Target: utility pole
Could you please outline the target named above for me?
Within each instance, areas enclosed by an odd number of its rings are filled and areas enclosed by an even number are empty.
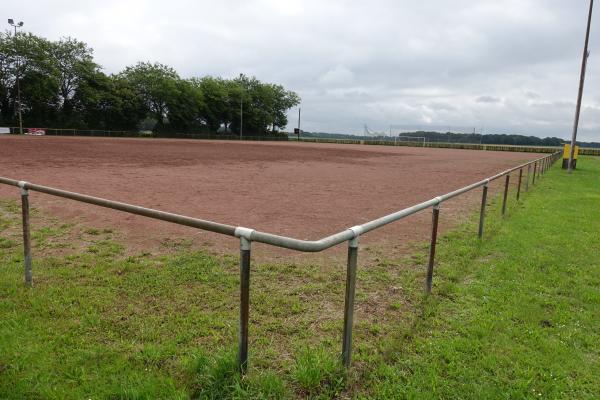
[[[19,124],[20,134],[23,134],[22,111],[21,103],[20,86],[20,69],[19,58],[18,55],[16,59],[17,61],[17,69],[16,82],[17,88],[18,108]],[[14,27],[15,34],[14,32],[15,45],[16,45],[17,35],[17,28],[21,28],[24,24],[22,20],[18,23],[14,23],[14,19],[8,19],[9,24]]]
[[[301,109],[299,106],[298,119],[298,132],[297,134],[298,142],[300,141],[300,137],[301,119]]]
[[[574,157],[577,135],[580,113],[584,86],[586,69],[587,65],[587,60],[590,54],[588,50],[589,38],[591,24],[591,20],[593,8],[593,0],[590,0],[589,12],[588,16],[586,34],[583,55],[581,70],[579,87],[575,118],[568,163],[568,174],[572,173]]]
[[[244,139],[243,138],[243,95],[246,90],[247,90],[247,86],[245,86],[245,78],[244,76],[241,72],[239,76],[240,88],[240,140]]]

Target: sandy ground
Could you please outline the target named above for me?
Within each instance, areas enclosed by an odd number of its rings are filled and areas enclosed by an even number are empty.
[[[17,179],[237,226],[243,226],[281,235],[314,240],[448,192],[540,156],[524,153],[378,146],[296,143],[46,137],[22,137],[0,136],[0,176]],[[235,253],[239,245],[236,239],[32,192],[31,205],[67,221],[120,231],[130,251],[158,251],[161,243],[183,238],[191,240],[193,245],[217,253]],[[425,211],[417,215],[361,237],[361,246],[386,252],[390,257],[398,256],[406,243],[428,239],[431,212]],[[442,207],[440,229],[445,231],[478,208],[481,191],[476,191],[446,203]],[[319,262],[345,253],[344,245],[323,254],[307,255],[257,244],[254,255],[264,260],[283,259],[295,261]],[[18,189],[0,185],[0,198],[18,198]],[[500,193],[498,181],[491,189],[491,196]]]

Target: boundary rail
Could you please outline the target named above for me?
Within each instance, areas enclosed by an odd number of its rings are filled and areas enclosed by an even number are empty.
[[[253,241],[303,252],[319,252],[344,242],[348,242],[348,248],[342,350],[342,361],[345,367],[349,367],[351,362],[352,334],[359,237],[369,232],[429,208],[432,208],[432,226],[425,289],[426,294],[431,293],[434,268],[438,223],[441,206],[443,202],[478,188],[483,187],[478,232],[478,238],[483,237],[488,188],[490,182],[504,177],[504,188],[502,200],[502,216],[506,214],[508,190],[512,172],[518,171],[517,201],[520,197],[524,170],[527,170],[524,190],[528,191],[530,186],[561,157],[562,152],[556,152],[504,171],[490,177],[453,191],[360,225],[353,226],[345,230],[315,241],[301,240],[259,231],[171,213],[77,193],[8,178],[0,177],[0,184],[10,185],[20,188],[22,208],[22,220],[24,251],[24,272],[26,285],[32,286],[33,282],[29,211],[29,191],[33,191],[173,223],[238,238],[240,242],[240,308],[238,354],[238,369],[242,374],[246,373],[248,361],[248,340],[251,246]]]
[[[327,143],[373,145],[442,148],[495,151],[550,153],[561,150],[563,147],[549,146],[515,145],[447,142],[433,142],[424,140],[420,137],[414,137],[415,140],[396,140],[392,137],[365,139],[341,139],[303,136],[299,138],[292,134],[288,136],[281,134],[263,134],[262,136],[244,135],[243,139],[236,135],[230,134],[190,133],[175,133],[170,136],[158,136],[152,133],[148,133],[129,131],[118,131],[82,129],[40,128],[45,131],[45,135],[50,136],[95,137],[136,138],[166,138],[177,139],[249,141],[287,141],[294,142]],[[587,155],[600,156],[600,148],[588,147],[580,147],[579,155]],[[11,134],[18,134],[19,128],[10,127]],[[403,138],[412,138],[409,136],[402,136]],[[28,130],[34,128],[22,128]]]

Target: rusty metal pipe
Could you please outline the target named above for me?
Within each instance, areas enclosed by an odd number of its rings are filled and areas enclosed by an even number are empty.
[[[426,280],[425,285],[425,290],[427,294],[431,293],[434,266],[438,227],[440,207],[437,205],[432,208],[432,225],[430,247]]]
[[[342,347],[342,358],[343,364],[347,369],[351,363],[352,341],[353,320],[354,310],[355,293],[357,269],[358,247],[358,238],[348,241],[347,273],[345,295],[344,318],[343,340]]]

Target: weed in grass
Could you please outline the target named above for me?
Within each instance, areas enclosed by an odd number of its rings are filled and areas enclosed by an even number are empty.
[[[345,373],[339,359],[333,356],[331,352],[323,347],[309,348],[300,351],[296,358],[295,364],[292,373],[293,379],[302,391],[312,398],[332,398],[341,392],[344,386],[345,377]]]
[[[235,395],[240,396],[244,391],[241,386],[241,382],[237,367],[236,356],[234,352],[218,352],[209,356],[200,352],[195,355],[192,364],[191,372],[193,375],[193,398],[204,399],[220,399],[231,398]]]
[[[8,249],[15,246],[16,244],[12,240],[2,237],[0,237],[0,249]]]

